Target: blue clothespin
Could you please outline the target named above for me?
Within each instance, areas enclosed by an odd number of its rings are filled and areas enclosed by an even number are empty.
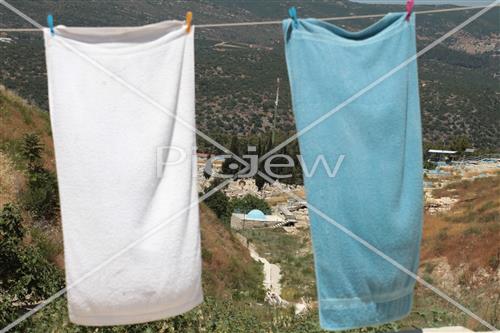
[[[290,7],[288,11],[290,17],[293,21],[295,29],[296,28],[298,27],[298,22],[297,11],[295,7]]]
[[[54,22],[52,14],[50,14],[47,16],[47,20],[48,26],[50,30],[52,36],[54,36],[55,32],[54,31]]]

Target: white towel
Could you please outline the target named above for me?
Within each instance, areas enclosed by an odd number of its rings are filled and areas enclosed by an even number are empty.
[[[156,24],[131,28],[80,28],[56,27],[54,36],[46,29],[44,33],[47,63],[50,109],[60,194],[70,321],[84,325],[120,325],[156,320],[186,312],[202,302],[200,245],[196,179],[194,95],[194,65],[193,28],[188,34],[182,21],[167,21]],[[153,237],[142,237],[154,227]],[[139,92],[134,92],[127,85],[137,88]],[[164,161],[156,157],[166,157]]]

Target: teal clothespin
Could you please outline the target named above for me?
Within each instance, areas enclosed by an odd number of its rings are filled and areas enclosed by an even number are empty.
[[[293,21],[295,29],[296,28],[298,27],[298,22],[297,11],[295,7],[290,7],[288,11],[290,17]]]
[[[54,15],[50,14],[47,16],[47,20],[48,26],[50,30],[52,36],[54,36],[54,23],[53,16]]]

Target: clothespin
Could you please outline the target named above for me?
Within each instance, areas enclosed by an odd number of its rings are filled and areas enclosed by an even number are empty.
[[[55,32],[54,31],[54,24],[53,15],[51,14],[50,13],[47,17],[47,23],[50,30],[51,35],[54,36]]]
[[[192,12],[190,11],[189,10],[186,14],[186,19],[185,17],[186,25],[187,25],[186,32],[189,33],[191,29],[192,21]]]
[[[414,6],[415,0],[407,0],[406,7],[406,13],[407,11],[406,17],[406,21],[409,21],[412,11]]]
[[[290,7],[288,11],[290,17],[293,21],[295,29],[296,28],[298,27],[298,22],[297,11],[295,7]]]

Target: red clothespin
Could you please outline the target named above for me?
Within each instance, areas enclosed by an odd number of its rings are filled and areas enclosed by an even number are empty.
[[[186,13],[186,17],[185,19],[187,27],[186,29],[187,33],[189,33],[191,29],[192,19],[192,13],[193,12],[189,11]]]
[[[414,6],[415,0],[407,0],[406,6],[406,10],[407,14],[406,17],[406,21],[409,21],[412,11]]]

